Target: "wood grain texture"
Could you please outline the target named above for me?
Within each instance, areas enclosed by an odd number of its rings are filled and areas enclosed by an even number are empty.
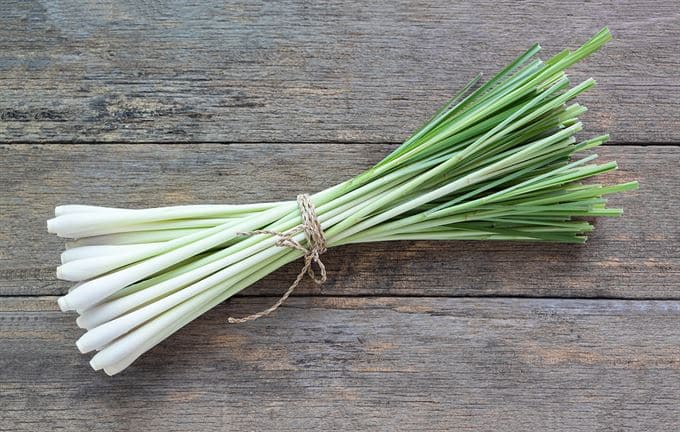
[[[274,298],[237,299],[206,314],[145,355],[128,370],[112,379],[91,370],[72,344],[80,333],[70,316],[56,311],[54,297],[29,299],[3,299],[0,305],[0,344],[0,430],[29,431],[48,425],[52,430],[81,431],[138,430],[191,431],[256,430],[428,430],[524,431],[529,430],[610,431],[675,431],[680,421],[680,326],[680,302],[501,299],[350,298],[292,298],[274,316],[244,325],[228,326],[224,317],[267,306]]]
[[[580,100],[593,111],[587,117],[594,132],[610,131],[617,142],[680,142],[680,87],[678,83],[680,19],[677,2],[662,0],[600,0],[578,3],[558,1],[518,2],[512,0],[363,2],[359,1],[303,2],[187,1],[181,0],[124,2],[7,0],[0,3],[0,142],[124,141],[129,142],[317,142],[321,141],[399,142],[465,82],[479,72],[493,73],[533,42],[542,42],[547,55],[582,42],[604,25],[609,25],[617,39],[573,72],[575,79],[596,76],[601,86]]]
[[[152,207],[177,204],[252,202],[293,198],[298,192],[313,192],[338,183],[376,162],[393,147],[386,145],[333,144],[319,145],[312,152],[309,145],[270,145],[8,145],[0,147],[0,225],[5,227],[0,235],[0,295],[50,295],[64,293],[68,285],[55,279],[54,273],[64,242],[46,232],[45,222],[57,204],[82,203],[128,207]],[[320,287],[310,283],[300,287],[298,294],[347,295],[525,296],[554,297],[680,298],[680,232],[677,203],[680,199],[680,180],[675,172],[680,164],[680,148],[661,146],[611,146],[597,150],[604,161],[617,160],[622,168],[604,179],[611,183],[639,179],[641,191],[611,197],[610,205],[624,207],[626,214],[618,219],[599,219],[590,240],[585,246],[496,242],[407,242],[348,246],[332,250],[324,258],[330,274],[329,282]],[[299,269],[295,262],[245,292],[249,295],[275,294],[283,292]]]
[[[62,430],[67,431],[381,430],[570,431],[675,431],[680,423],[680,175],[680,50],[680,12],[674,0],[596,0],[584,2],[487,0],[273,2],[194,0],[93,1],[5,0],[0,5],[0,431]],[[144,356],[124,373],[112,378],[92,371],[73,343],[81,335],[72,315],[58,312],[55,298],[69,287],[53,275],[63,244],[44,227],[55,205],[74,202],[135,207],[196,203],[247,202],[286,198],[330,186],[377,162],[476,72],[493,73],[533,42],[541,42],[546,56],[583,41],[606,24],[616,40],[570,73],[574,81],[594,76],[600,85],[578,100],[591,109],[584,117],[588,134],[611,132],[614,145],[598,150],[604,160],[618,160],[621,170],[606,177],[609,182],[640,180],[641,191],[612,197],[610,204],[626,209],[623,219],[600,219],[587,246],[486,242],[407,242],[341,247],[324,256],[331,280],[320,288],[306,283],[273,316],[240,326],[226,325],[226,316],[256,312],[272,304],[294,277],[298,264],[289,265],[195,321]],[[75,142],[116,144],[66,146]]]

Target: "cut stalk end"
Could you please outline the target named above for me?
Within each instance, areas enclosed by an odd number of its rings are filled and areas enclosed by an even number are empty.
[[[73,309],[66,298],[66,296],[63,296],[58,298],[57,302],[62,312],[67,312],[73,310]]]

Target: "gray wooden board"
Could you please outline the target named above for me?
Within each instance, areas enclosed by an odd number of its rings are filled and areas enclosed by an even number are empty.
[[[0,430],[14,431],[57,430],[75,431],[144,430],[184,431],[261,430],[481,430],[486,431],[567,430],[574,431],[625,430],[676,431],[680,420],[680,326],[680,301],[435,298],[379,298],[298,297],[290,300],[274,316],[243,325],[225,324],[227,314],[242,314],[268,305],[274,298],[238,298],[204,315],[138,360],[130,369],[112,378],[88,369],[88,357],[78,354],[73,343],[81,332],[72,321],[74,317],[57,311],[54,297],[26,299],[5,297],[0,303]]]
[[[185,145],[8,145],[0,147],[0,227],[0,295],[50,295],[64,293],[69,284],[55,280],[55,270],[64,242],[46,231],[45,222],[57,204],[82,203],[128,207],[149,207],[178,204],[251,202],[294,198],[296,193],[317,191],[337,183],[378,161],[394,146],[374,144],[329,144],[314,146],[298,144],[244,145]],[[534,296],[644,298],[680,299],[680,229],[678,219],[680,148],[671,146],[609,146],[597,150],[603,161],[617,160],[622,169],[603,178],[610,183],[639,179],[641,191],[612,196],[609,205],[623,207],[626,213],[620,219],[597,219],[596,229],[587,245],[564,245],[497,242],[406,242],[348,246],[332,250],[324,257],[331,279],[321,287],[306,282],[297,292],[301,294],[345,295]],[[295,262],[245,292],[258,295],[282,293],[295,276],[299,264]]]
[[[593,111],[587,117],[594,132],[610,131],[616,142],[680,142],[680,88],[678,84],[680,25],[677,2],[664,0],[598,0],[579,4],[565,1],[519,2],[512,0],[461,1],[298,2],[184,1],[103,2],[6,0],[0,3],[0,142],[124,141],[143,142],[211,141],[216,142],[316,142],[321,141],[398,142],[477,72],[493,73],[534,42],[541,42],[547,55],[583,42],[605,24],[610,26],[617,39],[573,71],[574,78],[596,77],[601,85],[581,99]]]

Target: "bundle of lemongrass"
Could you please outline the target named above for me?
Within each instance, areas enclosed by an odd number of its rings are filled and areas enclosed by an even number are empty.
[[[606,28],[574,52],[564,51],[544,62],[533,58],[540,48],[536,44],[474,92],[475,79],[434,115],[431,120],[378,164],[354,178],[311,196],[329,247],[352,243],[418,239],[437,240],[498,240],[582,243],[593,226],[575,216],[620,216],[621,209],[606,209],[604,195],[636,188],[636,182],[615,185],[583,184],[579,181],[617,168],[615,163],[593,164],[596,154],[573,161],[572,155],[605,143],[607,135],[578,142],[573,136],[583,128],[577,118],[586,108],[568,101],[595,84],[591,78],[571,88],[564,70],[600,48],[611,36]],[[302,251],[277,245],[277,236],[266,234],[242,236],[241,232],[262,229],[284,232],[299,226],[302,217],[295,200],[247,205],[202,205],[134,210],[75,205],[57,206],[54,219],[48,220],[48,231],[70,239],[57,272],[58,278],[78,283],[58,301],[62,311],[78,311],[77,324],[88,331],[76,342],[82,353],[98,350],[90,365],[113,375],[184,325],[280,267],[304,255]],[[300,244],[307,242],[304,231],[293,236]]]

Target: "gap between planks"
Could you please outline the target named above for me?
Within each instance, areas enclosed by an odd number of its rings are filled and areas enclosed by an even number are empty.
[[[545,296],[515,295],[450,295],[436,294],[430,295],[426,294],[422,295],[372,294],[346,294],[342,293],[329,295],[304,293],[303,295],[297,295],[293,294],[290,298],[303,299],[311,299],[318,298],[322,299],[335,298],[345,298],[350,299],[354,298],[379,299],[402,299],[406,300],[411,299],[453,299],[466,300],[470,299],[489,300],[527,300],[550,301],[606,301],[647,302],[680,302],[680,298],[670,297],[663,298],[651,297],[598,296],[589,297],[583,296]],[[56,300],[61,296],[56,295],[34,294],[20,295],[4,294],[0,294],[0,298],[7,301],[27,299],[46,300],[54,301],[56,306]],[[232,298],[249,299],[272,299],[272,303],[280,297],[267,294],[248,294],[243,292],[235,295]],[[231,299],[222,302],[222,304],[228,303]],[[285,301],[282,307],[286,306]]]

